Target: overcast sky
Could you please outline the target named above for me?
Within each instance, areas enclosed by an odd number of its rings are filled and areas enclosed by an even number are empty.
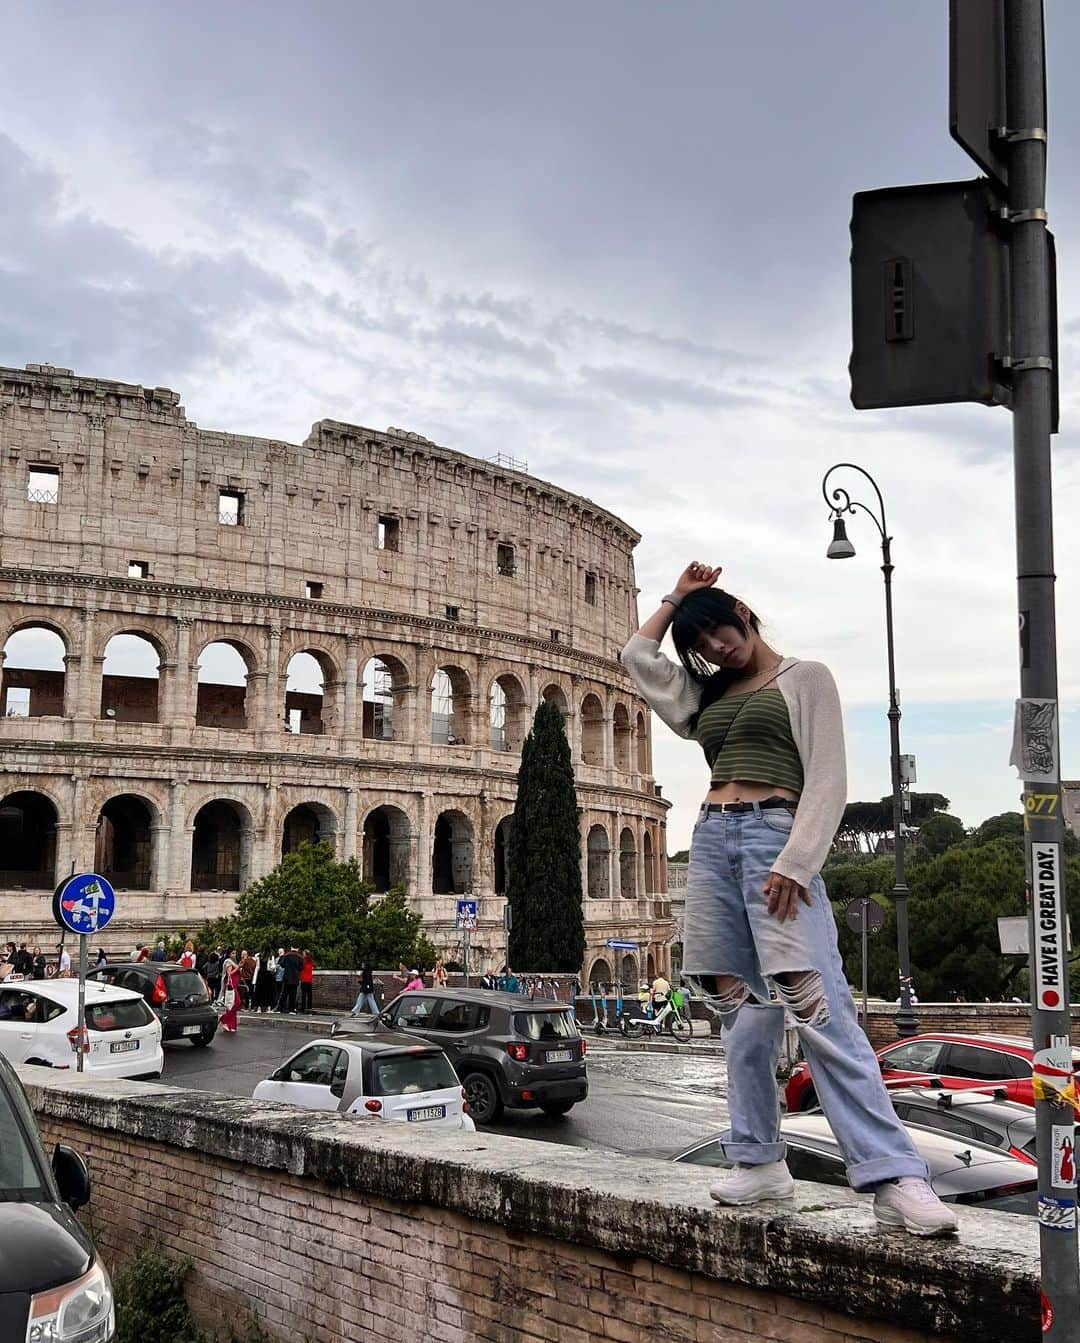
[[[850,527],[860,556],[844,566],[823,559],[829,532],[819,482],[833,461],[854,460],[875,473],[886,499],[894,544],[898,666],[905,750],[918,755],[919,788],[945,793],[968,825],[1017,804],[1019,783],[1007,763],[1017,671],[1010,415],[980,406],[855,413],[848,402],[850,197],[856,189],[975,176],[976,168],[948,136],[945,0],[585,0],[350,3],[116,4],[7,3],[0,93],[0,363],[53,362],[86,374],[175,388],[201,426],[300,440],[320,417],[408,428],[477,457],[509,452],[537,475],[594,498],[644,533],[636,558],[643,616],[692,557],[724,565],[724,582],[758,610],[777,649],[831,664],[846,702],[852,798],[883,796],[889,786],[882,586],[874,529],[865,518]],[[1072,73],[1080,43],[1080,5],[1049,0],[1051,222],[1059,243],[1063,426],[1054,459],[1065,775],[1080,776],[1078,565],[1080,561],[1080,401],[1072,381],[1080,323],[1080,85]],[[672,801],[671,849],[682,847],[708,776],[699,753],[656,724],[655,771]]]

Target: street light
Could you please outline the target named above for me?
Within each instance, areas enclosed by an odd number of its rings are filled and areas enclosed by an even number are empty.
[[[912,1002],[908,928],[908,887],[905,880],[903,815],[899,725],[901,716],[895,678],[894,645],[891,581],[893,566],[891,559],[891,539],[887,531],[885,508],[881,493],[872,476],[863,468],[851,463],[838,463],[826,472],[822,482],[822,491],[834,525],[834,536],[826,552],[829,559],[844,559],[854,557],[855,549],[847,534],[843,515],[860,510],[872,518],[881,538],[882,570],[884,578],[889,692],[889,711],[893,804],[895,872],[893,894],[897,923],[897,936],[900,982],[900,1003],[895,1019],[898,1035],[903,1038],[917,1034],[917,1019]],[[852,498],[847,490],[837,486],[829,493],[828,482],[834,471],[847,469],[859,472],[872,487],[877,500],[879,513]]]

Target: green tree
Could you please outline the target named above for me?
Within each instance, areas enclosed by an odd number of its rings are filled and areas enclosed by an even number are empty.
[[[369,912],[361,927],[355,952],[356,964],[367,964],[373,967],[393,967],[403,961],[411,967],[423,968],[432,966],[438,954],[437,950],[422,931],[422,920],[420,915],[409,909],[404,888],[399,886],[391,889]]]
[[[562,714],[553,702],[541,703],[523,747],[508,848],[507,893],[512,922],[508,943],[508,963],[525,972],[577,971],[583,961],[585,946],[582,906],[578,809],[571,759]]]
[[[1018,846],[1022,846],[1024,834],[1024,824],[1023,815],[1019,812],[1006,812],[991,817],[985,820],[973,832],[969,840],[972,846],[984,844],[996,839],[1005,839],[1015,842]]]
[[[940,855],[955,845],[962,843],[967,839],[967,833],[961,819],[944,812],[934,812],[921,823],[916,842],[916,853],[930,857]]]

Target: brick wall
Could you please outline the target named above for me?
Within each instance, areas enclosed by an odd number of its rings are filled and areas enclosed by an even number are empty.
[[[874,1230],[866,1200],[840,1189],[800,1184],[793,1208],[718,1210],[707,1197],[708,1171],[486,1135],[447,1135],[139,1084],[61,1078],[44,1069],[22,1069],[47,1142],[68,1141],[87,1154],[95,1189],[86,1217],[109,1264],[151,1239],[195,1262],[188,1295],[206,1323],[241,1322],[245,1311],[255,1314],[275,1338],[333,1343],[360,1339],[586,1343],[663,1338],[682,1343],[732,1343],[764,1339],[800,1343],[911,1343],[969,1335],[985,1343],[1023,1343],[1038,1336],[1037,1232],[1018,1218],[975,1212],[964,1215],[960,1244],[946,1247]]]
[[[1031,1005],[1024,1003],[942,1003],[938,1004],[919,1004],[916,1008],[919,1033],[965,1033],[979,1035],[1002,1034],[1031,1040]],[[868,1036],[875,1049],[896,1041],[895,1004],[868,1003]],[[1080,1046],[1080,1005],[1071,1008],[1071,1038],[1074,1045]]]

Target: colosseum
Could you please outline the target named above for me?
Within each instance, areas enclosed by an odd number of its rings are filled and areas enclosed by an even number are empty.
[[[329,840],[340,857],[357,857],[376,892],[402,882],[437,946],[460,956],[454,902],[466,892],[480,901],[473,966],[501,962],[507,841],[520,745],[539,701],[555,701],[565,716],[577,781],[589,979],[624,978],[670,967],[674,926],[666,893],[665,803],[652,777],[649,715],[616,660],[637,615],[633,552],[639,534],[600,506],[526,474],[517,462],[476,460],[410,433],[320,420],[302,445],[205,430],[187,418],[177,392],[75,376],[69,370],[34,364],[0,371],[0,936],[55,943],[48,896],[61,873],[100,870],[118,887],[118,916],[104,941],[120,948],[160,928],[185,929],[231,910],[236,894],[306,839]],[[637,943],[638,953],[607,948],[610,938]]]

